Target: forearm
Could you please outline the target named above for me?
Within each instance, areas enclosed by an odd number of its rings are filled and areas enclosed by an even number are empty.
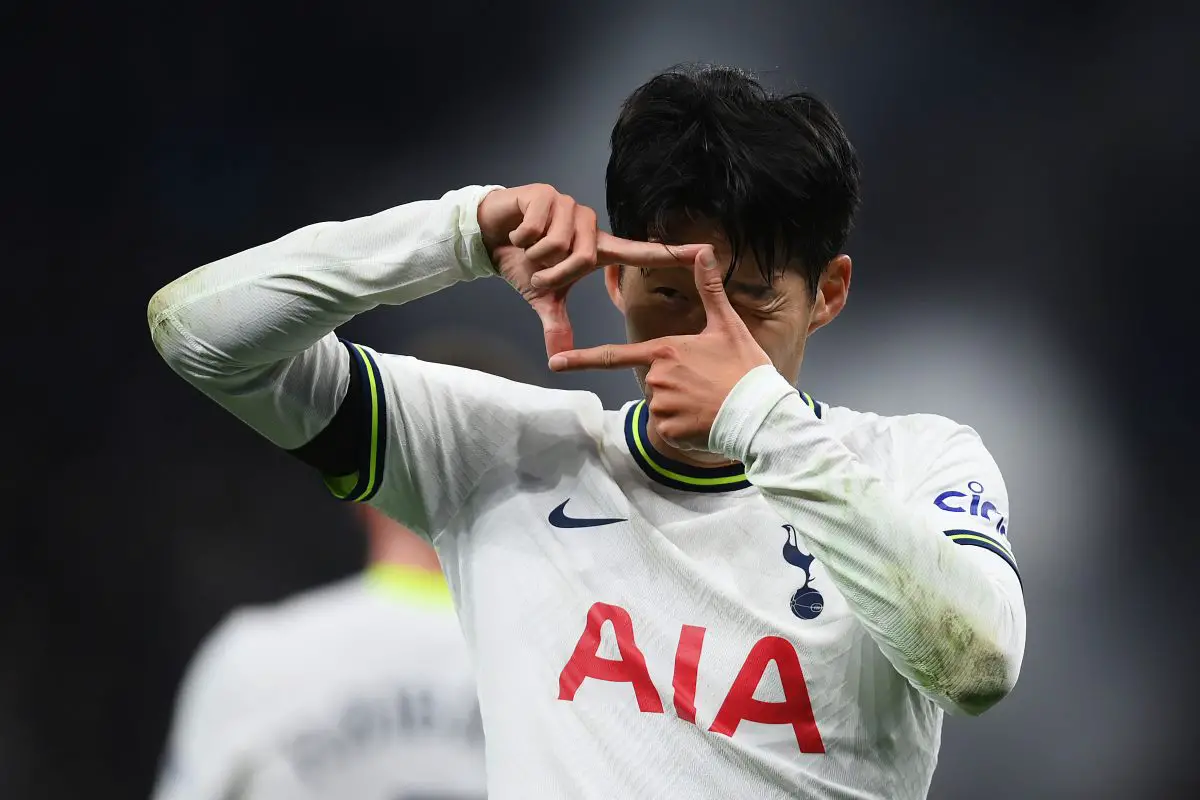
[[[155,347],[175,371],[284,448],[298,447],[314,435],[335,412],[346,383],[347,355],[330,333],[354,316],[382,304],[403,304],[461,281],[491,273],[492,268],[478,229],[477,206],[490,187],[467,187],[436,200],[410,203],[364,218],[310,225],[274,241],[200,267],[159,290],[149,302],[148,320]],[[303,413],[296,413],[288,405],[304,406]]]
[[[893,487],[834,436],[786,381],[769,367],[745,377],[726,401],[714,426],[710,447],[745,464],[748,477],[778,513],[800,531],[811,551],[896,669],[946,709],[980,714],[1006,694],[1017,677],[1024,645],[1024,610],[1015,576],[991,573],[980,566],[979,553],[957,546],[894,492]]]

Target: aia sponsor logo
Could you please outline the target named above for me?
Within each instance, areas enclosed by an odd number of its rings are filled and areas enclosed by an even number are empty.
[[[707,731],[732,738],[743,721],[791,726],[800,751],[804,753],[825,753],[825,748],[813,714],[809,693],[797,651],[789,641],[779,636],[766,636],[754,643],[716,712]],[[588,611],[583,631],[569,659],[560,672],[558,700],[573,702],[582,685],[589,680],[629,684],[633,701],[641,713],[666,715],[664,700],[650,675],[645,657],[636,640],[634,621],[627,610],[617,605],[597,602]],[[673,716],[682,723],[697,725],[696,694],[706,632],[706,627],[684,624],[681,628],[676,649],[671,683]],[[758,700],[755,694],[773,662],[784,700],[778,702]],[[599,655],[602,628],[606,623],[612,626],[619,658],[606,658]]]

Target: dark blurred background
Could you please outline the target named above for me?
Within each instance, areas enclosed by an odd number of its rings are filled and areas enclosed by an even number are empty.
[[[1022,679],[1012,697],[979,720],[948,719],[933,798],[1168,798],[1196,791],[1196,531],[1194,284],[1200,114],[1196,107],[1197,6],[1122,3],[660,2],[649,0],[322,4],[177,0],[173,3],[19,4],[4,8],[4,304],[11,331],[2,387],[9,411],[0,562],[0,798],[136,798],[148,795],[182,671],[199,640],[233,606],[276,599],[359,569],[365,544],[346,513],[310,475],[171,374],[155,355],[143,320],[150,294],[183,271],[316,221],[354,217],[472,183],[550,182],[601,209],[607,132],[622,97],[652,73],[679,61],[718,61],[756,69],[776,88],[810,87],[837,107],[864,160],[865,205],[849,248],[857,266],[849,310],[811,345],[802,384],[822,401],[885,413],[935,411],[975,426],[1005,472],[1012,504],[1010,533],[1025,576],[1030,633]],[[479,282],[354,321],[351,336],[389,351],[437,328],[504,338],[541,368],[540,328],[521,301],[500,283]],[[577,336],[586,345],[623,335],[597,279],[572,296]],[[546,384],[591,389],[615,406],[637,389],[629,375],[545,376]]]

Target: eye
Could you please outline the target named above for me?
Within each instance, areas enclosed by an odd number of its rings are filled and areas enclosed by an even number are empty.
[[[665,287],[658,287],[653,290],[653,293],[669,299],[676,300],[683,299],[684,295],[679,291],[673,288],[663,286]]]

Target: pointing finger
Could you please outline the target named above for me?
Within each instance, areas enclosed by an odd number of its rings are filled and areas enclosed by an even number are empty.
[[[671,245],[663,243],[639,242],[620,238],[602,231],[598,236],[597,249],[597,261],[599,265],[618,264],[649,268],[691,266],[703,244]]]
[[[566,372],[593,369],[614,369],[641,366],[648,366],[653,363],[663,344],[663,340],[653,340],[632,344],[608,344],[580,350],[570,350],[553,355],[549,360],[550,370],[557,372]]]

